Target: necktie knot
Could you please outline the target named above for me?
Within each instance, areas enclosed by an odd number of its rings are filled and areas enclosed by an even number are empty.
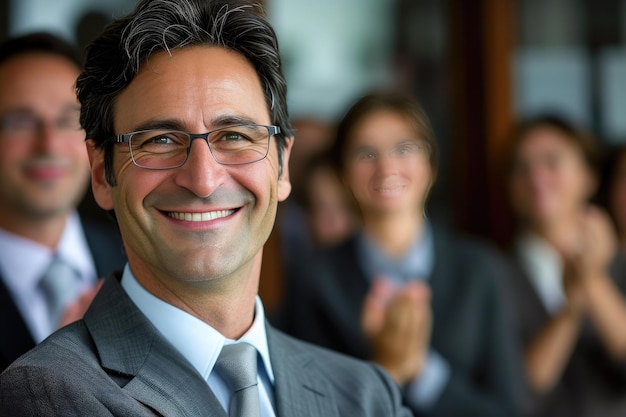
[[[230,403],[229,417],[258,417],[260,414],[257,381],[257,352],[255,348],[249,344],[245,343],[235,343],[237,344],[226,345],[223,347],[215,366],[216,371],[222,376],[233,393]]]

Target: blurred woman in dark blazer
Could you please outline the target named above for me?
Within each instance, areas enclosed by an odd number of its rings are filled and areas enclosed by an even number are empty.
[[[362,229],[341,245],[320,252],[295,270],[289,271],[286,303],[277,322],[286,331],[300,338],[358,357],[372,360],[383,366],[403,389],[406,401],[419,416],[508,417],[516,415],[516,392],[519,374],[513,334],[505,304],[506,298],[502,278],[504,263],[488,245],[458,237],[435,225],[425,217],[426,199],[436,177],[438,165],[437,145],[427,116],[414,98],[388,93],[375,93],[362,98],[349,110],[339,125],[333,155],[340,177],[356,200],[363,223]]]
[[[590,134],[557,117],[541,116],[521,124],[516,131],[512,145],[509,181],[511,201],[519,222],[514,254],[516,273],[511,276],[517,309],[517,328],[523,344],[525,369],[530,391],[529,415],[552,417],[614,417],[626,415],[626,303],[624,297],[626,286],[626,264],[624,256],[618,253],[613,227],[605,211],[588,203],[597,186],[598,145]]]

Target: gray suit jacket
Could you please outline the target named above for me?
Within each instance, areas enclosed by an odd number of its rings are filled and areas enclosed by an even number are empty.
[[[21,416],[221,416],[227,416],[204,379],[192,366],[152,325],[130,300],[119,284],[119,276],[111,276],[106,281],[84,319],[60,330],[11,365],[0,377],[0,415]],[[268,326],[268,342],[276,379],[275,394],[277,416],[410,416],[409,412],[401,407],[399,391],[384,372],[376,367],[295,340]]]

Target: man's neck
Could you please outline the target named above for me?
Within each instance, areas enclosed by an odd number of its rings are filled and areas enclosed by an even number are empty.
[[[8,232],[26,239],[36,242],[53,250],[57,247],[61,238],[69,217],[69,213],[65,213],[57,216],[37,219],[33,218],[26,218],[9,214],[0,210],[0,228]]]
[[[253,322],[255,309],[255,301],[258,291],[261,261],[260,253],[245,270],[231,276],[220,278],[210,282],[190,283],[177,280],[166,280],[157,278],[150,272],[133,263],[132,256],[129,256],[129,264],[133,273],[139,284],[156,297],[192,315],[208,324],[226,337],[234,340],[238,339],[249,329]]]

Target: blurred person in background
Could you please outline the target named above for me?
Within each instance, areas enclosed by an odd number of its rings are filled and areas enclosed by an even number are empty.
[[[609,417],[626,415],[626,304],[624,298],[626,287],[626,264],[624,256],[618,254],[615,234],[607,214],[589,203],[597,188],[598,145],[591,135],[559,117],[544,115],[520,124],[513,139],[511,152],[509,182],[512,205],[520,223],[514,251],[516,273],[512,275],[512,285],[516,298],[518,329],[523,345],[525,371],[530,390],[528,415],[552,417]]]
[[[276,221],[276,236],[280,246],[280,258],[279,262],[284,270],[289,269],[291,264],[309,253],[310,249],[315,246],[311,233],[309,218],[305,202],[306,198],[304,189],[309,182],[309,169],[310,161],[318,155],[328,149],[334,137],[334,125],[328,122],[315,117],[302,117],[295,117],[292,123],[297,141],[295,145],[289,162],[290,176],[293,191],[290,197],[279,206]]]
[[[74,91],[74,85],[81,68],[80,57],[73,45],[50,34],[36,33],[11,39],[0,46],[0,313],[0,371],[59,327],[81,317],[97,290],[97,278],[123,266],[125,259],[120,237],[112,225],[82,221],[75,209],[87,190],[90,170],[85,144],[85,132],[80,128],[79,117],[80,107]]]
[[[626,252],[626,145],[611,147],[607,153],[607,157],[603,167],[603,179],[601,186],[600,198],[603,205],[608,211],[614,222],[617,232],[619,249],[623,252]]]
[[[306,165],[306,176],[303,180],[302,189],[303,205],[306,213],[310,238],[313,247],[330,247],[340,244],[353,234],[358,226],[358,216],[354,201],[349,192],[340,179],[332,162],[330,152],[325,151],[312,156]]]
[[[303,209],[304,220],[300,223],[292,224],[291,229],[300,228],[301,239],[290,241],[288,252],[282,251],[280,255],[280,262],[283,279],[279,284],[281,289],[285,289],[284,278],[296,272],[302,263],[306,263],[317,249],[336,246],[351,237],[358,228],[360,222],[356,205],[353,198],[339,177],[331,158],[331,154],[327,149],[310,156],[302,171],[306,173],[301,180],[300,189],[297,197],[298,201],[297,205]],[[272,310],[271,315],[280,314],[281,299],[277,302],[279,314]],[[265,254],[268,248],[266,244]]]
[[[347,113],[339,125],[333,155],[342,180],[350,190],[358,205],[364,226],[343,244],[319,252],[287,277],[287,289],[278,323],[288,332],[302,339],[361,358],[372,360],[385,368],[403,390],[406,402],[416,414],[425,416],[506,417],[515,416],[521,375],[506,304],[506,292],[502,286],[505,263],[487,245],[455,236],[430,222],[425,215],[426,198],[436,178],[438,163],[437,145],[427,116],[413,98],[391,93],[374,93],[360,99]]]

